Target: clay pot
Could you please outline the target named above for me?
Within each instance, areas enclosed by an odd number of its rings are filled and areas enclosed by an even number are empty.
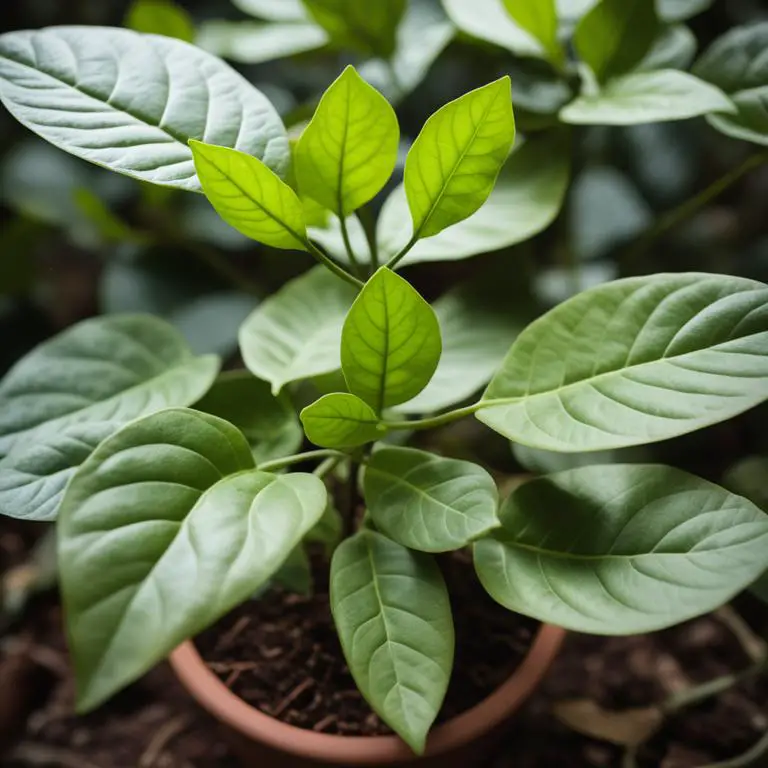
[[[527,656],[513,675],[498,689],[480,704],[432,730],[424,757],[416,757],[400,739],[394,736],[364,737],[348,737],[317,733],[280,722],[252,707],[235,695],[209,670],[191,642],[184,643],[171,654],[170,662],[178,678],[196,700],[225,726],[234,750],[247,768],[338,768],[342,766],[410,766],[416,768],[463,768],[479,765],[484,757],[490,754],[507,721],[533,693],[556,656],[565,636],[565,630],[544,624],[538,632]]]

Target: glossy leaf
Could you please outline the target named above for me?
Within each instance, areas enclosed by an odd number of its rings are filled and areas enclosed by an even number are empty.
[[[550,60],[559,65],[564,62],[564,52],[558,40],[558,18],[555,0],[503,0],[505,7],[515,21],[541,43]]]
[[[418,754],[423,753],[427,733],[441,706],[447,687],[453,662],[454,634],[449,597],[440,571],[431,556],[411,551],[373,531],[365,530],[344,541],[337,549],[332,560],[330,587],[331,608],[346,659],[357,686],[377,714]]]
[[[652,72],[638,72],[614,79],[607,83],[603,90],[593,95],[582,95],[561,110],[560,117],[565,123],[596,125],[628,125],[687,119],[712,112],[733,112],[736,108],[721,90],[689,74],[675,70],[659,70]]]
[[[642,60],[659,33],[659,24],[655,4],[652,0],[602,0],[580,20],[575,33],[574,42],[579,55],[601,82],[630,71]]]
[[[308,20],[309,16],[302,0],[232,0],[233,4],[242,11],[247,14],[270,21],[298,22]]]
[[[386,2],[362,3],[357,0],[302,0],[309,13],[328,33],[335,44],[343,48],[349,48],[363,53],[384,57],[390,56],[395,50],[397,28],[405,11],[407,0],[386,0]]]
[[[256,378],[247,371],[228,371],[221,374],[206,395],[194,405],[195,409],[222,418],[237,427],[248,440],[257,463],[293,454],[299,450],[303,441],[303,433],[297,415],[287,394],[273,395],[268,383]]]
[[[503,78],[470,92],[443,107],[430,117],[410,149],[405,166],[404,185],[413,221],[415,239],[429,237],[470,216],[486,201],[506,160],[515,138],[515,129],[509,77]]]
[[[359,76],[353,67],[348,66],[324,94],[310,123],[303,132],[295,150],[295,170],[299,187],[302,193],[344,218],[368,202],[383,188],[395,168],[399,142],[399,127],[395,112],[383,96]]]
[[[549,226],[561,210],[569,182],[570,160],[568,145],[563,135],[553,134],[528,140],[510,156],[502,168],[492,192],[487,200],[477,212],[433,237],[418,241],[399,264],[402,266],[423,262],[456,260],[509,247],[529,239]],[[408,214],[405,189],[401,186],[394,190],[385,202],[376,227],[379,248],[385,259],[394,256],[410,241],[413,231],[413,224]]]
[[[365,285],[349,311],[342,330],[341,351],[342,370],[350,391],[366,402],[379,414],[383,409],[409,400],[420,392],[429,382],[437,366],[441,352],[440,330],[434,311],[408,282],[388,269],[381,267]]]
[[[300,250],[306,250],[306,230],[302,204],[295,192],[263,163],[256,158],[232,149],[191,141],[197,171],[204,193],[222,219],[246,236],[276,248]]]
[[[0,36],[0,99],[16,119],[51,143],[79,157],[144,181],[200,192],[188,140],[205,138],[208,143],[230,146],[258,158],[279,175],[286,175],[290,162],[288,140],[280,118],[264,96],[227,65],[204,51],[178,40],[114,28],[77,26],[13,32]]]
[[[70,649],[74,660],[79,712],[91,710],[154,665],[182,641],[198,633],[255,592],[276,571],[322,515],[327,500],[324,484],[313,475],[295,474],[277,476],[255,470],[248,442],[234,427],[215,417],[188,410],[169,410],[132,423],[100,445],[74,476],[66,492],[59,522],[59,559]]]
[[[408,448],[386,447],[375,452],[366,467],[364,477],[364,494],[367,507],[378,529],[383,533],[404,546],[419,551],[438,553],[459,549],[498,526],[497,512],[498,496],[493,478],[481,467],[466,461],[444,458],[428,452]]]
[[[192,20],[183,8],[171,0],[133,0],[125,20],[125,26],[138,32],[161,35],[174,38],[190,43],[195,41],[195,29]]]
[[[287,284],[260,305],[240,328],[240,346],[245,364],[254,375],[269,382],[275,395],[287,384],[338,370],[341,366],[340,349],[340,336],[346,315],[356,296],[356,290],[319,265]]]
[[[730,418],[768,399],[768,285],[737,277],[692,273],[629,278],[602,285],[575,296],[537,320],[520,334],[483,397],[489,404],[500,398],[508,401],[479,411],[477,418],[513,441],[549,450],[572,452],[617,448],[668,439]]]
[[[324,396],[301,411],[301,419],[308,439],[317,446],[332,448],[350,448],[380,439],[386,431],[380,424],[375,412],[367,403],[354,395],[347,393],[333,393]]]
[[[615,465],[571,470],[526,483],[515,490],[503,505],[500,514],[503,529],[475,544],[474,557],[478,577],[494,599],[511,610],[577,631],[610,635],[634,634],[666,628],[715,609],[753,582],[765,567],[768,538],[768,517],[749,501],[677,469],[653,465]]]

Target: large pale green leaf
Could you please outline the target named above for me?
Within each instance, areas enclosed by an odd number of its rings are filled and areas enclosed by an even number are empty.
[[[347,663],[358,687],[374,710],[418,754],[423,752],[427,733],[439,710],[446,692],[453,662],[454,634],[449,598],[440,570],[431,556],[411,551],[376,532],[365,530],[346,540],[337,548],[332,561],[330,588],[331,607]]]
[[[658,70],[651,72],[636,72],[609,81],[601,91],[593,94],[582,95],[561,110],[560,117],[565,123],[597,125],[629,125],[686,119],[714,112],[734,112],[735,108],[732,102],[721,90],[687,73],[676,70]]]
[[[444,106],[429,118],[409,151],[405,166],[404,185],[413,221],[415,239],[429,237],[470,216],[487,200],[514,141],[515,129],[509,77],[505,77],[468,93]]]
[[[557,65],[564,63],[564,51],[558,39],[558,18],[555,0],[503,0],[504,5],[514,20],[524,29],[534,36],[542,45],[549,59]]]
[[[215,417],[193,411],[171,409],[131,423],[101,445],[80,468],[67,488],[59,522],[59,559],[69,641],[75,668],[79,711],[89,711],[158,662],[178,644],[208,626],[249,596],[268,580],[321,517],[327,503],[324,483],[312,475],[294,474],[278,476],[254,470],[250,447],[236,428]]]
[[[171,0],[133,0],[126,16],[125,26],[138,32],[168,36],[188,42],[195,42],[195,30],[194,25],[190,17],[184,9]]]
[[[340,368],[341,332],[346,315],[356,296],[355,289],[339,279],[321,265],[290,282],[261,304],[241,327],[240,346],[245,364],[254,375],[269,382],[274,393],[278,393],[285,384],[332,372]]]
[[[676,469],[654,465],[613,465],[575,469],[535,480],[518,487],[503,504],[500,515],[503,528],[475,544],[474,559],[479,578],[493,598],[511,610],[578,631],[610,635],[632,634],[665,628],[717,608],[755,580],[768,564],[768,517],[752,503],[717,486]]]
[[[477,212],[433,237],[418,241],[399,264],[405,265],[428,261],[443,261],[461,259],[511,246],[529,239],[548,227],[559,213],[568,187],[570,168],[569,147],[564,135],[548,135],[525,141],[507,160],[488,199]],[[413,224],[409,215],[404,187],[400,186],[387,198],[378,221],[377,230],[380,251],[387,258],[395,255],[409,242],[413,233]]]
[[[397,29],[406,8],[407,0],[391,0],[362,3],[358,0],[302,0],[309,13],[328,33],[335,44],[344,48],[349,48],[364,53],[388,58],[395,50]]]
[[[217,416],[233,424],[244,434],[250,445],[257,463],[293,454],[299,450],[303,441],[303,434],[297,415],[287,394],[273,395],[269,384],[246,371],[228,371],[221,374],[206,395],[194,405],[195,409]]]
[[[301,0],[232,0],[233,4],[242,11],[253,16],[272,21],[284,21],[291,22],[306,21],[309,16]]]
[[[518,56],[545,57],[545,51],[540,42],[532,35],[515,22],[505,10],[502,0],[474,0],[470,3],[465,0],[442,0],[442,4],[447,14],[459,30],[478,39],[503,47]]]
[[[520,334],[483,397],[489,406],[501,399],[500,404],[478,411],[477,418],[512,440],[543,449],[570,452],[616,448],[667,439],[731,418],[768,398],[768,286],[752,280],[721,275],[686,273],[630,278],[609,283],[578,294],[541,317]]]
[[[586,62],[601,82],[629,71],[642,60],[656,38],[659,30],[659,24],[655,4],[652,0],[602,0],[583,17],[577,27],[574,40],[576,49],[582,60]]]
[[[347,393],[333,393],[324,396],[301,411],[301,419],[308,439],[316,445],[332,448],[350,448],[380,439],[386,431],[373,410],[367,403],[354,395]]]
[[[498,496],[493,478],[481,467],[470,462],[445,458],[423,451],[408,448],[388,447],[375,452],[366,467],[364,477],[364,494],[367,507],[378,529],[397,542],[411,549],[427,552],[446,552],[459,549],[498,526],[497,510]]]
[[[222,219],[246,236],[270,246],[283,249],[306,250],[306,228],[302,203],[294,191],[259,159],[233,149],[190,141],[197,171],[204,193]]]
[[[353,67],[348,66],[324,94],[311,121],[303,132],[295,150],[295,172],[302,195],[312,198],[329,210],[344,218],[368,202],[383,188],[395,168],[399,143],[399,126],[395,112],[383,96],[360,77]]]
[[[379,415],[384,408],[410,400],[427,385],[437,366],[441,352],[440,328],[434,311],[408,282],[387,268],[380,268],[366,284],[350,309],[344,324],[341,341],[341,360],[343,373],[350,391],[369,404]]]
[[[676,22],[686,20],[701,13],[707,9],[712,5],[713,0],[656,0],[659,16],[666,22]]]
[[[94,163],[148,182],[200,192],[188,140],[195,139],[236,148],[260,159],[276,173],[286,175],[290,162],[288,139],[280,118],[264,96],[231,68],[209,54],[182,41],[120,29],[81,26],[14,32],[0,36],[0,100],[20,122],[56,146]]]

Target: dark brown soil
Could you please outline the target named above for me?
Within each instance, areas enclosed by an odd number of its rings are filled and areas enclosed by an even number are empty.
[[[329,608],[327,563],[316,557],[313,561],[315,592],[308,598],[277,589],[236,609],[195,641],[205,661],[230,689],[250,704],[291,725],[326,733],[348,735],[378,735],[392,733],[360,695],[344,660]],[[513,673],[527,653],[539,623],[506,611],[488,597],[474,575],[471,563],[455,555],[441,561],[453,604],[456,635],[456,661],[447,696],[437,722],[452,718],[483,700]]]

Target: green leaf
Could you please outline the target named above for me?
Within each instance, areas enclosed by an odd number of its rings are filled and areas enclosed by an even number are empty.
[[[507,158],[515,138],[515,129],[509,78],[505,76],[494,82],[468,93],[444,106],[429,118],[410,150],[405,164],[404,185],[414,225],[414,239],[429,237],[470,216],[486,201]]]
[[[628,125],[687,119],[712,112],[735,112],[735,107],[725,94],[717,88],[689,74],[675,70],[659,70],[652,72],[638,72],[611,80],[603,90],[593,95],[582,95],[561,110],[560,117],[565,123],[596,125]]]
[[[114,28],[75,26],[6,33],[0,37],[0,100],[19,122],[53,144],[81,158],[144,181],[200,192],[188,140],[204,138],[209,143],[235,147],[260,159],[277,174],[286,175],[291,161],[288,140],[282,121],[266,98],[231,68],[213,56],[181,41]]]
[[[339,512],[333,504],[332,500],[329,498],[327,505],[322,517],[318,522],[307,534],[305,540],[312,543],[318,543],[324,545],[326,555],[329,559],[343,538],[343,521]]]
[[[728,469],[723,478],[722,484],[730,490],[749,499],[763,510],[768,512],[768,456],[747,456]]]
[[[361,3],[357,0],[303,0],[305,6],[311,15],[328,33],[336,45],[363,53],[388,58],[395,50],[397,29],[406,8],[407,0],[389,0],[385,2]]]
[[[529,239],[549,226],[561,210],[568,186],[570,171],[569,144],[561,133],[547,134],[527,141],[511,155],[502,168],[495,186],[488,199],[477,212],[433,237],[418,241],[399,264],[403,266],[422,262],[456,260],[509,247]],[[404,187],[400,186],[394,190],[385,202],[377,226],[379,248],[384,258],[389,258],[400,252],[412,237],[413,225],[409,215]]]
[[[310,561],[305,548],[303,544],[298,544],[291,552],[278,571],[274,575],[271,581],[289,591],[304,596],[311,596],[313,592],[313,581]]]
[[[286,384],[339,370],[341,365],[340,350],[341,332],[346,315],[356,296],[355,289],[337,278],[322,266],[317,266],[305,274],[291,281],[261,304],[240,328],[240,346],[245,364],[254,375],[271,383],[273,393],[277,394]]]
[[[272,21],[298,22],[307,20],[309,16],[301,0],[232,0],[234,5],[245,13],[256,17]]]
[[[712,4],[714,0],[656,0],[659,16],[666,22],[670,23],[686,20],[703,12],[709,8]]]
[[[768,87],[738,92],[732,98],[732,102],[736,109],[736,114],[715,113],[707,115],[708,122],[717,130],[724,134],[734,138],[768,146]]]
[[[369,404],[379,415],[383,409],[409,400],[420,392],[428,383],[436,369],[441,353],[440,329],[434,311],[408,282],[387,268],[380,268],[365,285],[349,311],[343,327],[341,342],[341,356],[342,370],[350,391]]]
[[[180,6],[170,0],[133,0],[125,20],[125,26],[140,33],[156,34],[174,38],[191,43],[195,41],[195,29],[192,20],[187,12]]]
[[[303,433],[288,394],[273,395],[268,383],[256,378],[247,371],[228,371],[221,374],[207,394],[194,405],[195,409],[221,418],[233,424],[242,432],[250,444],[256,463],[291,455],[299,450],[303,441]]]
[[[67,488],[59,522],[59,559],[69,641],[75,667],[78,712],[91,710],[165,657],[176,645],[204,629],[252,594],[273,575],[322,515],[326,502],[326,490],[319,478],[305,474],[273,475],[255,470],[246,438],[225,421],[193,411],[173,409],[131,423],[100,446],[80,468]]]
[[[395,112],[383,96],[360,77],[353,67],[348,66],[324,94],[311,121],[302,134],[295,150],[295,170],[299,187],[302,193],[344,218],[368,202],[383,188],[395,168],[399,143],[399,126]]]
[[[651,465],[618,465],[575,469],[525,483],[513,492],[503,505],[500,515],[503,529],[474,545],[474,561],[479,578],[492,597],[508,609],[577,631],[609,635],[633,634],[666,628],[715,609],[753,582],[766,567],[768,517],[745,499],[677,469]]]
[[[654,2],[650,0],[602,0],[583,17],[576,28],[574,43],[579,56],[589,66],[600,81],[604,82],[615,76],[624,74],[634,68],[645,56],[659,32],[659,23]]]
[[[768,286],[755,281],[722,275],[686,273],[629,278],[598,286],[575,296],[538,319],[520,334],[483,397],[489,406],[477,414],[479,419],[511,440],[547,450],[574,452],[616,448],[668,439],[730,418],[768,399]]]
[[[379,424],[378,416],[367,403],[354,395],[346,393],[333,393],[324,396],[301,411],[301,419],[308,439],[317,446],[332,448],[349,448],[369,443],[381,438],[387,429]]]
[[[597,451],[582,453],[563,453],[546,451],[521,444],[512,443],[511,447],[515,460],[528,472],[545,475],[582,467],[611,464],[638,463],[648,462],[649,451],[643,447],[604,451]]]
[[[419,755],[424,751],[426,735],[440,708],[446,692],[453,662],[454,634],[449,597],[440,571],[432,557],[411,551],[373,531],[365,530],[344,541],[337,549],[332,560],[330,587],[331,607],[345,656],[358,688],[378,715]]]
[[[688,69],[695,58],[698,42],[693,32],[686,25],[678,24],[663,29],[646,55],[636,67],[637,71],[652,71],[662,69]]]
[[[755,582],[751,585],[750,590],[754,595],[764,603],[768,604],[768,570]]]
[[[558,40],[558,18],[555,0],[503,0],[505,7],[514,20],[524,29],[533,35],[542,45],[550,60],[557,65],[564,64],[564,52]]]
[[[493,478],[481,467],[469,462],[446,458],[411,448],[387,447],[376,451],[365,468],[364,479],[364,494],[367,507],[378,529],[400,544],[414,550],[437,553],[458,550],[498,526],[497,512],[498,496]]]
[[[328,35],[322,28],[311,22],[303,23],[262,22],[250,21],[228,21],[215,19],[205,22],[201,25],[196,41],[197,45],[213,54],[244,64],[255,64],[291,56],[324,47],[328,42]]]
[[[306,230],[302,204],[296,193],[259,159],[233,149],[190,141],[197,171],[204,193],[222,219],[246,236],[270,246],[283,249],[306,250]]]

